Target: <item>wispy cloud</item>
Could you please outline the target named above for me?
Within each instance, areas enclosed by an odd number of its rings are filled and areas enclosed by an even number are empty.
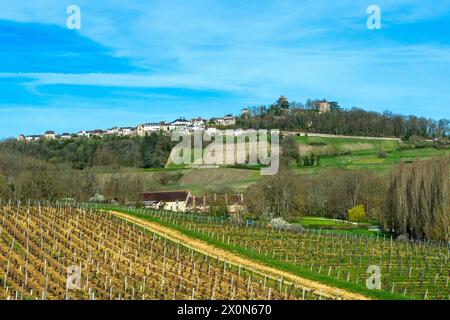
[[[79,107],[101,110],[112,104],[118,112],[122,104],[123,116],[132,119],[133,109],[138,115],[151,117],[165,113],[167,106],[181,115],[182,110],[198,110],[197,114],[238,112],[241,106],[271,102],[283,93],[292,100],[303,101],[308,98],[323,97],[339,101],[348,106],[369,107],[380,111],[389,107],[398,112],[424,114],[435,117],[449,117],[449,110],[442,106],[450,104],[450,96],[446,90],[450,85],[450,37],[443,26],[450,17],[448,0],[435,0],[432,5],[421,0],[375,0],[382,10],[383,30],[373,31],[366,30],[366,8],[375,1],[358,0],[328,1],[260,0],[240,1],[236,0],[148,1],[76,1],[82,11],[82,30],[72,31],[65,28],[67,6],[73,2],[64,0],[18,1],[0,0],[0,85],[7,89],[0,92],[0,110],[15,105],[33,105],[40,108],[54,108],[58,96],[67,110]],[[15,133],[25,126],[24,121],[17,118]],[[145,112],[145,98],[148,108]],[[54,117],[48,117],[50,123]]]

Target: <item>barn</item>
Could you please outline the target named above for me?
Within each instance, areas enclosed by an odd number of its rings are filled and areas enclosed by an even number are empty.
[[[184,212],[187,210],[187,206],[188,202],[191,197],[190,191],[183,190],[181,191],[169,191],[147,192],[141,193],[140,198],[141,203],[147,208],[160,209],[173,211],[180,212]]]

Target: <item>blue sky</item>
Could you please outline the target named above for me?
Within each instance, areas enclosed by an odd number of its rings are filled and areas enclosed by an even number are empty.
[[[337,101],[344,107],[360,107],[377,111],[389,110],[399,113],[439,118],[450,118],[450,5],[447,0],[424,1],[416,0],[365,1],[359,0],[320,1],[262,0],[217,0],[101,1],[30,0],[26,1],[0,0],[0,138],[15,136],[20,133],[37,134],[49,129],[61,132],[136,124],[142,122],[174,119],[178,117],[215,116],[240,112],[241,107],[273,103],[282,93],[291,101],[303,102],[309,98],[325,98]],[[370,30],[366,28],[367,6],[375,4],[381,8],[382,30]],[[76,3],[81,9],[81,30],[70,30],[66,27],[67,7]]]

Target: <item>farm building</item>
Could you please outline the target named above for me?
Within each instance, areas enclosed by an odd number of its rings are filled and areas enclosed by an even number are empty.
[[[245,207],[243,201],[243,194],[211,194],[209,195],[197,196],[193,196],[189,198],[187,206],[189,211],[207,212],[213,207],[226,207],[229,214],[234,215],[241,213],[245,211]]]
[[[234,215],[244,212],[245,208],[242,194],[211,194],[199,196],[192,195],[190,191],[182,190],[184,191],[169,191],[147,192],[141,193],[140,198],[141,203],[147,208],[166,210],[178,212],[207,212],[211,209],[216,208],[222,208],[226,207],[226,210],[229,214]]]
[[[159,192],[149,192],[141,193],[140,200],[144,206],[148,208],[169,210],[179,212],[183,212],[187,211],[187,206],[188,202],[191,197],[190,191],[163,191]]]

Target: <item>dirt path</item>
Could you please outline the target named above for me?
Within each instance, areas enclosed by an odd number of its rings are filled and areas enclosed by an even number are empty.
[[[325,297],[334,298],[338,295],[339,299],[352,300],[368,300],[369,298],[359,294],[350,292],[313,281],[301,277],[263,264],[222,249],[218,248],[203,241],[189,237],[178,231],[157,223],[147,221],[122,213],[114,211],[109,211],[111,214],[145,228],[152,232],[168,239],[176,243],[180,243],[189,248],[211,257],[218,258],[236,266],[240,266],[260,274],[265,275],[274,279],[280,279],[282,276],[285,283],[295,283],[308,289],[313,290]]]

